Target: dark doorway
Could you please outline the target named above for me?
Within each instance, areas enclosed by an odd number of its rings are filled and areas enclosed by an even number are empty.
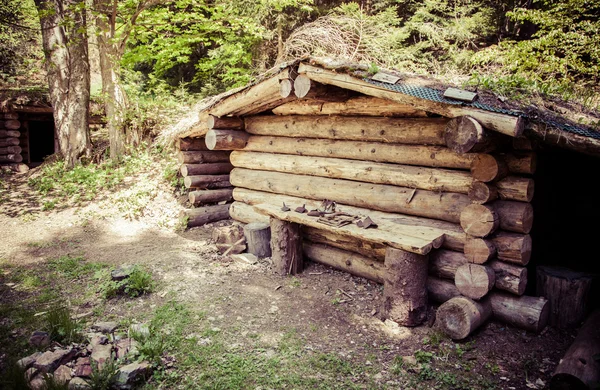
[[[54,131],[54,123],[51,121],[29,121],[29,144],[30,160],[32,164],[41,163],[47,156],[51,155],[55,152]]]

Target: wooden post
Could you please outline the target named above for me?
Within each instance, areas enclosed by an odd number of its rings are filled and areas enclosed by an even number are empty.
[[[290,274],[294,275],[302,271],[303,267],[302,240],[300,229],[300,225],[294,223],[282,221],[276,218],[270,218],[271,236],[271,246],[272,258],[276,272],[283,276]]]
[[[600,310],[596,310],[585,322],[572,345],[569,348],[560,362],[550,382],[550,390],[575,389],[591,389],[596,388],[600,382],[600,340]]]
[[[564,328],[575,327],[579,325],[586,315],[588,306],[589,295],[593,278],[589,274],[573,271],[566,268],[558,267],[540,266],[536,268],[537,284],[537,296],[543,296],[550,301],[550,324],[555,327]]]
[[[250,223],[244,226],[244,234],[247,242],[248,252],[255,255],[259,258],[271,257],[271,249],[270,245],[271,237],[271,232],[269,224],[256,222],[254,223]]]
[[[384,300],[382,312],[384,318],[388,318],[404,326],[416,326],[422,324],[427,316],[427,291],[426,287],[428,264],[428,256],[420,255],[389,247],[386,249],[385,264],[387,271],[384,275]]]
[[[481,302],[477,302],[465,297],[454,297],[444,303],[438,308],[437,315],[437,321],[442,331],[454,340],[460,340],[464,339],[491,317],[492,313],[491,305],[488,299]]]

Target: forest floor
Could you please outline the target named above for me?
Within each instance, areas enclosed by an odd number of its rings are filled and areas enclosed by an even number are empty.
[[[144,388],[261,389],[297,388],[490,389],[544,389],[562,354],[573,339],[573,334],[547,329],[538,335],[491,321],[465,341],[457,343],[443,336],[434,326],[435,308],[431,310],[429,323],[415,328],[406,328],[383,323],[378,317],[382,294],[381,285],[313,263],[297,277],[282,278],[272,273],[269,259],[250,264],[219,255],[210,238],[214,225],[180,231],[177,218],[182,202],[160,174],[126,177],[123,185],[99,195],[94,201],[73,205],[57,202],[47,211],[51,195],[42,196],[28,185],[26,174],[0,177],[0,369],[33,351],[27,341],[32,331],[44,328],[44,316],[37,314],[50,311],[59,304],[67,304],[73,315],[83,314],[82,327],[99,320],[116,320],[126,329],[132,322],[147,323],[158,338],[158,353],[173,365],[159,366]],[[152,274],[155,285],[153,292],[136,298],[102,296],[108,281],[100,271],[123,265],[139,265]]]

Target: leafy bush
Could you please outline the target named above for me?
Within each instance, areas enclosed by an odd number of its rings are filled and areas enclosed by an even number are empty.
[[[101,294],[105,299],[109,299],[121,294],[125,294],[132,298],[151,293],[155,288],[155,284],[151,274],[137,265],[132,267],[128,277],[120,281],[115,281],[111,279],[111,275],[109,270],[104,270],[96,273],[96,278],[102,281],[99,290]]]

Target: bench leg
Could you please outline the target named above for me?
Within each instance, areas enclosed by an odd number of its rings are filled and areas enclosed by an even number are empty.
[[[299,224],[279,220],[275,218],[270,218],[271,236],[271,244],[272,258],[276,271],[283,276],[290,274],[294,275],[302,271],[303,267],[302,238]]]
[[[382,312],[384,319],[390,319],[404,326],[416,326],[421,324],[426,320],[428,306],[426,285],[428,273],[428,256],[416,254],[394,248],[388,247],[385,254],[384,297]]]

